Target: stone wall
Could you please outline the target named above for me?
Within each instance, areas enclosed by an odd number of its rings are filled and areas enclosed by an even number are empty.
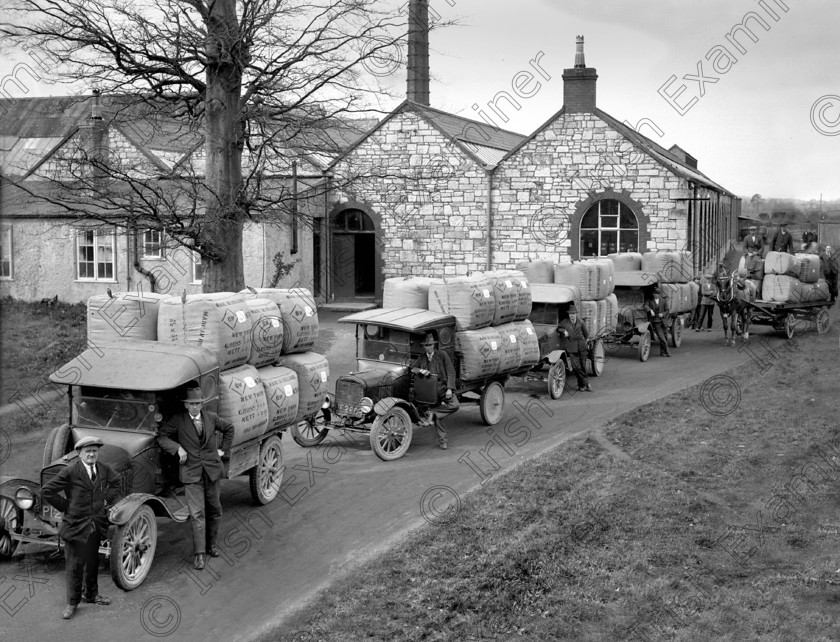
[[[562,114],[497,168],[494,179],[494,264],[498,267],[514,267],[517,262],[538,259],[558,260],[561,255],[579,259],[579,222],[588,207],[601,198],[615,198],[634,209],[640,226],[640,252],[684,248],[686,243],[686,202],[671,200],[686,195],[687,181],[671,172],[635,146],[619,132],[593,113]]]
[[[354,203],[382,221],[377,236],[382,253],[384,278],[405,275],[454,276],[486,268],[486,207],[487,181],[485,172],[470,157],[414,112],[402,110],[347,155],[336,167],[338,182],[353,180],[351,185],[339,191],[331,211],[338,211],[343,203]]]

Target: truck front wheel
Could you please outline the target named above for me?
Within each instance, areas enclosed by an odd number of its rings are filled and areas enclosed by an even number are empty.
[[[123,590],[130,591],[140,586],[147,576],[152,564],[156,547],[157,527],[154,511],[148,506],[143,504],[132,516],[127,523],[117,528],[112,538],[111,544],[110,565],[111,576],[115,584]]]
[[[272,435],[263,442],[260,448],[259,461],[258,465],[251,469],[249,475],[249,484],[253,501],[258,505],[266,505],[275,499],[282,485],[283,473],[285,468],[284,464],[281,439],[277,435]]]
[[[0,559],[10,558],[16,549],[18,542],[11,537],[11,533],[20,533],[22,529],[23,519],[22,511],[16,506],[13,500],[7,497],[0,497]]]

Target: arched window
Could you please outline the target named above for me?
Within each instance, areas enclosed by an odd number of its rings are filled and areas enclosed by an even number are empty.
[[[586,212],[581,219],[580,228],[580,258],[596,256],[605,256],[612,253],[621,252],[637,252],[639,247],[639,227],[637,217],[629,207],[620,201],[604,199],[594,203]]]
[[[365,212],[355,209],[347,209],[340,212],[334,219],[334,231],[339,232],[375,232],[375,228],[372,220]]]

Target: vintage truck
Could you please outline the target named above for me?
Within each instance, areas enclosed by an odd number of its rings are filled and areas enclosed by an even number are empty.
[[[73,444],[83,436],[99,437],[104,443],[99,457],[120,475],[123,498],[108,511],[111,528],[99,552],[110,557],[110,571],[116,585],[127,591],[142,584],[152,566],[157,540],[157,517],[183,522],[189,515],[182,495],[163,491],[177,483],[177,459],[163,452],[156,440],[158,424],[184,407],[181,402],[188,387],[200,387],[208,401],[207,408],[216,411],[220,369],[214,354],[204,348],[136,340],[123,340],[118,343],[90,347],[49,377],[55,384],[68,386],[69,422],[50,431],[45,444],[40,481],[16,478],[0,480],[0,556],[10,557],[20,542],[62,547],[57,533],[62,514],[42,499],[41,487],[78,456]],[[279,493],[284,469],[281,438],[285,425],[233,446],[226,464],[227,478],[248,475],[252,499],[259,504],[269,504]]]
[[[426,333],[432,332],[438,340],[438,348],[449,355],[458,374],[461,355],[456,350],[454,316],[418,308],[380,308],[348,315],[338,322],[356,324],[357,371],[337,378],[334,395],[317,417],[293,427],[293,437],[302,446],[314,446],[322,442],[331,430],[369,435],[370,446],[380,459],[388,461],[402,457],[410,446],[414,425],[422,421],[418,405],[436,403],[436,378],[418,377],[412,371],[411,362],[423,352],[422,343]],[[558,398],[562,393],[566,374],[567,358],[556,337],[556,310],[552,310],[555,316],[553,326],[545,331],[545,337],[531,327],[526,329],[538,335],[540,350],[539,362],[473,380],[457,380],[455,394],[462,404],[478,403],[482,420],[487,426],[500,422],[505,406],[505,383],[512,377],[538,378],[546,382],[552,398]],[[549,369],[548,378],[540,373],[546,365]]]

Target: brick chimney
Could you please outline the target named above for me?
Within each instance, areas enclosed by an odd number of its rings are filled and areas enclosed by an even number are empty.
[[[566,113],[585,113],[594,111],[596,104],[596,86],[597,76],[596,69],[586,67],[584,56],[584,37],[579,35],[576,39],[576,50],[574,68],[564,70],[563,76],[564,86],[564,106]]]
[[[408,8],[408,47],[407,70],[407,98],[412,101],[426,106],[430,106],[429,77],[429,11],[428,0],[410,0]]]

